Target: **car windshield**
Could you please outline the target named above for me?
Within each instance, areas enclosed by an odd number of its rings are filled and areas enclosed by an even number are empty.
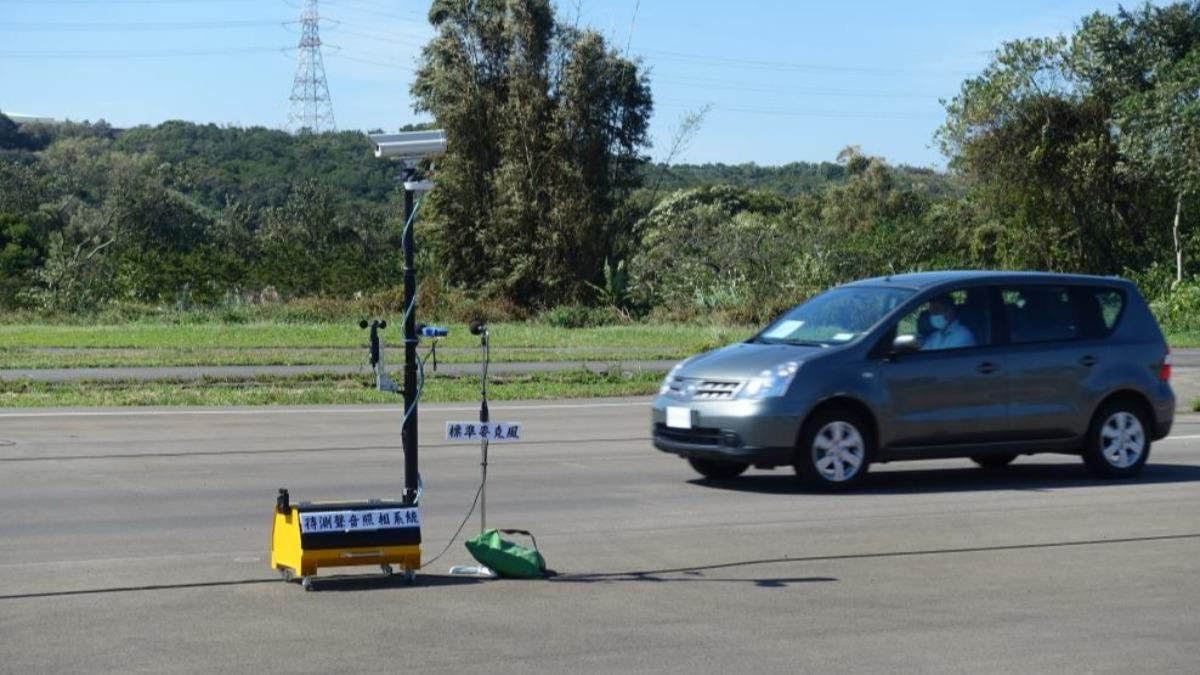
[[[914,294],[915,290],[900,288],[872,287],[842,287],[825,292],[794,308],[778,319],[752,340],[756,342],[800,344],[839,344],[852,341],[867,331],[897,306]]]

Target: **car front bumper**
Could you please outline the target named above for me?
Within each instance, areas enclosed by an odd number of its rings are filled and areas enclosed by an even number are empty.
[[[750,464],[764,468],[792,463],[801,420],[793,411],[784,409],[779,399],[756,401],[688,401],[660,395],[652,404],[652,421],[653,445],[660,450],[683,457],[713,459]],[[667,407],[687,408],[690,418],[690,428],[667,427]]]

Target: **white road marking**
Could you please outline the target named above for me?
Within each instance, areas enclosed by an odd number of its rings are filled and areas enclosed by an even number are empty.
[[[377,414],[398,414],[403,406],[385,408],[311,409],[283,409],[261,408],[239,409],[132,410],[27,412],[0,413],[0,419],[11,418],[92,417],[145,416],[264,415]],[[561,404],[541,405],[493,405],[490,410],[545,410],[632,407],[649,407],[649,400],[635,402]],[[443,407],[425,408],[429,412],[437,413],[446,412],[478,412],[478,405],[470,407]]]

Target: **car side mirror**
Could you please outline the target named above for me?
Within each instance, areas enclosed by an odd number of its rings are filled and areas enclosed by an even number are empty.
[[[915,353],[921,351],[922,345],[919,337],[911,334],[905,334],[903,335],[898,335],[893,342],[892,349],[892,354],[895,355]]]

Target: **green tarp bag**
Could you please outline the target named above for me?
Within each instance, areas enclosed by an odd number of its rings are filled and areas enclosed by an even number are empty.
[[[473,538],[465,542],[467,549],[478,562],[496,572],[499,576],[507,578],[537,578],[545,576],[547,572],[545,560],[538,550],[536,541],[531,533],[525,530],[509,529],[489,529],[481,532]],[[533,549],[502,539],[500,533],[526,535],[533,541]]]

